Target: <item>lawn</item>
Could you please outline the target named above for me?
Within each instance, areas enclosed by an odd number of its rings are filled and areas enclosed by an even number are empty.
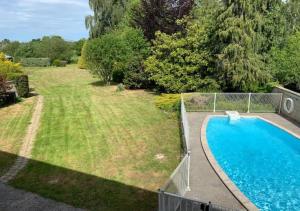
[[[21,102],[17,104],[1,108],[0,109],[0,169],[0,176],[2,176],[14,162],[16,158],[16,154],[18,153],[20,148],[22,144],[22,141],[25,135],[27,127],[30,123],[34,105],[36,100],[33,96],[32,98],[25,99]]]
[[[116,86],[104,86],[97,78],[93,78],[87,71],[77,69],[74,65],[63,68],[42,68],[29,71],[31,82],[38,93],[44,96],[44,106],[41,124],[34,147],[32,159],[24,170],[11,182],[13,186],[34,192],[47,197],[70,204],[77,207],[93,210],[155,210],[157,206],[157,196],[155,192],[168,178],[171,173],[176,167],[180,159],[180,138],[177,118],[175,114],[165,113],[154,106],[154,94],[143,90],[116,92]]]

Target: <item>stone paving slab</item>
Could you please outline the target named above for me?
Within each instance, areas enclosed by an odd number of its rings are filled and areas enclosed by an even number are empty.
[[[245,209],[242,205],[232,194],[223,183],[212,168],[206,157],[206,156],[203,150],[200,138],[201,127],[204,120],[208,115],[214,115],[225,114],[223,113],[192,112],[187,114],[190,128],[191,161],[190,180],[190,185],[191,191],[186,193],[186,197],[187,197],[205,202],[211,202],[219,205],[225,207],[233,209]],[[287,129],[296,134],[300,135],[300,125],[285,118],[277,114],[270,113],[266,114],[248,114],[246,115],[260,116],[281,126]]]
[[[0,184],[0,210],[3,211],[83,211],[83,209],[74,208],[74,207],[52,200],[41,197],[36,194],[13,188],[5,184],[1,183]]]

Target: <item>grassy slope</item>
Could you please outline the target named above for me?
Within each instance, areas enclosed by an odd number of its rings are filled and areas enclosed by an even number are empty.
[[[0,176],[3,175],[14,162],[17,155],[22,144],[22,140],[25,135],[28,124],[29,125],[33,110],[35,99],[33,98],[28,98],[22,102],[17,104],[2,108],[0,108],[0,152],[1,150],[0,157]]]
[[[180,155],[180,145],[178,123],[176,117],[158,110],[154,105],[153,95],[144,91],[126,91],[119,93],[115,92],[116,86],[102,86],[84,70],[79,70],[73,66],[65,68],[50,68],[33,71],[31,79],[35,85],[37,91],[45,97],[45,102],[41,127],[38,134],[33,154],[33,159],[27,168],[12,182],[14,186],[26,189],[76,206],[93,210],[152,210],[156,208],[157,202],[157,196],[155,192],[166,180],[178,163]],[[160,160],[155,157],[159,153],[164,154],[164,158]]]

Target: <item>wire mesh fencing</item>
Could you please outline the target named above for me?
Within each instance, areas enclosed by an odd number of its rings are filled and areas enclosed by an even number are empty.
[[[190,160],[190,156],[189,131],[189,127],[187,114],[184,102],[182,97],[181,102],[181,121],[183,137],[184,152],[184,156],[180,163],[174,171],[165,185],[161,190],[171,193],[176,194],[180,196],[184,196],[187,190],[188,192],[189,188],[189,178]]]
[[[190,151],[189,134],[189,125],[188,121],[187,112],[185,106],[184,99],[183,101],[183,96],[181,96],[181,119],[183,134],[185,152],[187,155],[188,151]]]
[[[166,184],[165,185],[161,190],[171,193],[176,194],[180,196],[184,196],[186,192],[189,188],[189,169],[190,155],[188,154],[186,154],[170,177]]]
[[[243,113],[259,113],[263,112],[270,113],[275,113],[280,111],[280,109],[282,98],[282,94],[278,93],[188,93],[183,95],[186,112],[221,112],[229,110],[237,111]]]

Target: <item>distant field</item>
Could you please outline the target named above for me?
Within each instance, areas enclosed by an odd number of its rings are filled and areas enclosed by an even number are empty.
[[[97,79],[92,77],[87,71],[78,69],[74,66],[69,66],[65,68],[43,68],[30,70],[30,79],[37,92],[44,96],[44,108],[40,128],[33,152],[32,160],[24,171],[23,170],[11,184],[16,187],[28,190],[74,206],[94,210],[155,210],[157,206],[157,195],[155,191],[165,182],[180,160],[180,138],[177,117],[173,114],[165,113],[154,106],[154,94],[141,90],[116,93],[116,86],[103,86]]]
[[[35,98],[29,98],[17,104],[1,108],[0,109],[0,176],[2,176],[14,162],[21,146],[22,145],[22,141],[25,135],[27,127],[30,122],[35,102]]]

